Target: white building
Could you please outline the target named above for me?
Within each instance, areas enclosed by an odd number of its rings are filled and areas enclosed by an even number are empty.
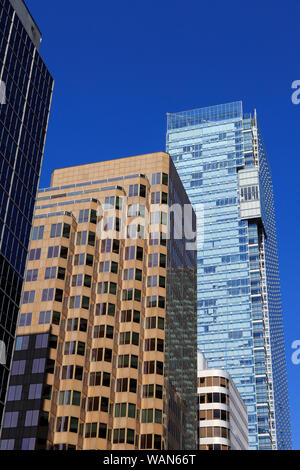
[[[198,395],[198,414],[199,418],[198,441],[199,450],[248,450],[248,420],[246,408],[228,372],[217,369],[209,369],[207,363],[203,354],[198,353],[198,387],[197,391]]]

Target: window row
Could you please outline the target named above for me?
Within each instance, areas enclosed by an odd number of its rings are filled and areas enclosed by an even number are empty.
[[[38,324],[50,324],[50,323],[58,325],[60,324],[60,312],[54,311],[43,311],[39,312],[39,317]],[[31,326],[32,322],[32,317],[33,313],[21,313],[20,316],[19,322],[19,326]]]
[[[78,418],[66,416],[62,417],[58,417],[56,421],[56,432],[68,432],[77,433],[78,431]]]
[[[230,430],[226,428],[222,427],[201,427],[200,430],[200,439],[203,438],[217,437],[224,438],[230,440]]]
[[[228,388],[229,384],[229,380],[223,377],[201,377],[199,378],[198,379],[198,386],[200,387],[204,387],[219,386]]]
[[[221,393],[210,393],[206,394],[200,394],[199,397],[199,402],[200,404],[215,403],[222,403],[228,405],[229,405],[229,396],[225,394]]]
[[[214,410],[200,410],[199,415],[199,419],[200,421],[207,420],[212,420],[216,419],[226,421],[230,422],[229,421],[229,412],[224,410],[216,409],[212,409]]]
[[[95,224],[97,223],[97,211],[93,209],[84,209],[79,211],[78,222],[79,223],[90,223],[88,222]]]
[[[59,237],[70,238],[71,227],[69,224],[63,223],[56,223],[58,224],[53,224],[51,225],[50,234],[50,238],[57,238]],[[32,234],[32,240],[42,240],[44,236],[44,232],[45,226],[43,225],[41,226],[37,226],[33,227]]]

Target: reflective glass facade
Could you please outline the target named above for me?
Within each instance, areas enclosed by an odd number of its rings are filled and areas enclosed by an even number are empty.
[[[0,424],[4,404],[10,367],[27,253],[30,236],[33,211],[43,155],[53,87],[53,80],[38,52],[40,33],[23,2],[19,0],[0,0],[0,76],[1,84],[0,125],[0,340],[6,344],[6,363],[0,366]]]
[[[198,217],[202,230],[198,239],[198,276],[197,285],[198,307],[198,348],[204,354],[211,368],[223,368],[230,373],[248,409],[249,435],[249,448],[254,449],[291,449],[291,438],[282,317],[272,185],[270,170],[257,123],[256,115],[244,115],[241,101],[168,115],[167,147]]]

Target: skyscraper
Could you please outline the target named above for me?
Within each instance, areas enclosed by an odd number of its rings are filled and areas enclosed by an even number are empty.
[[[196,332],[197,320],[196,297],[196,246],[187,242],[195,236],[195,216],[172,161],[166,153],[162,152],[56,170],[53,174],[50,188],[39,192],[35,214],[24,292],[7,402],[4,416],[1,449],[162,449],[196,449],[196,383],[197,365]],[[177,238],[176,234],[179,227],[184,228],[184,237]],[[182,213],[185,204],[188,210]]]
[[[198,288],[198,348],[204,354],[211,368],[223,368],[229,372],[248,409],[249,445],[251,449],[291,449],[291,440],[288,393],[277,250],[272,183],[269,165],[258,126],[256,112],[252,115],[243,113],[242,101],[195,110],[169,114],[167,121],[167,150],[171,155],[186,191],[200,220],[203,231],[198,239]]]
[[[0,335],[1,353],[0,376],[0,424],[4,405],[11,362],[24,273],[34,207],[46,137],[53,87],[53,80],[38,52],[41,39],[41,33],[22,0],[0,0],[0,85],[1,89],[0,120]]]

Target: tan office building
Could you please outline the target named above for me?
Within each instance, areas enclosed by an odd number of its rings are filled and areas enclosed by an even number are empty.
[[[197,355],[196,350],[196,253],[194,244],[189,242],[186,231],[196,230],[194,211],[179,212],[190,203],[168,153],[156,153],[54,170],[50,188],[39,191],[36,207],[16,344],[0,444],[0,449],[129,449],[195,449],[197,445],[196,400]],[[180,238],[176,235],[181,227],[185,232]]]

